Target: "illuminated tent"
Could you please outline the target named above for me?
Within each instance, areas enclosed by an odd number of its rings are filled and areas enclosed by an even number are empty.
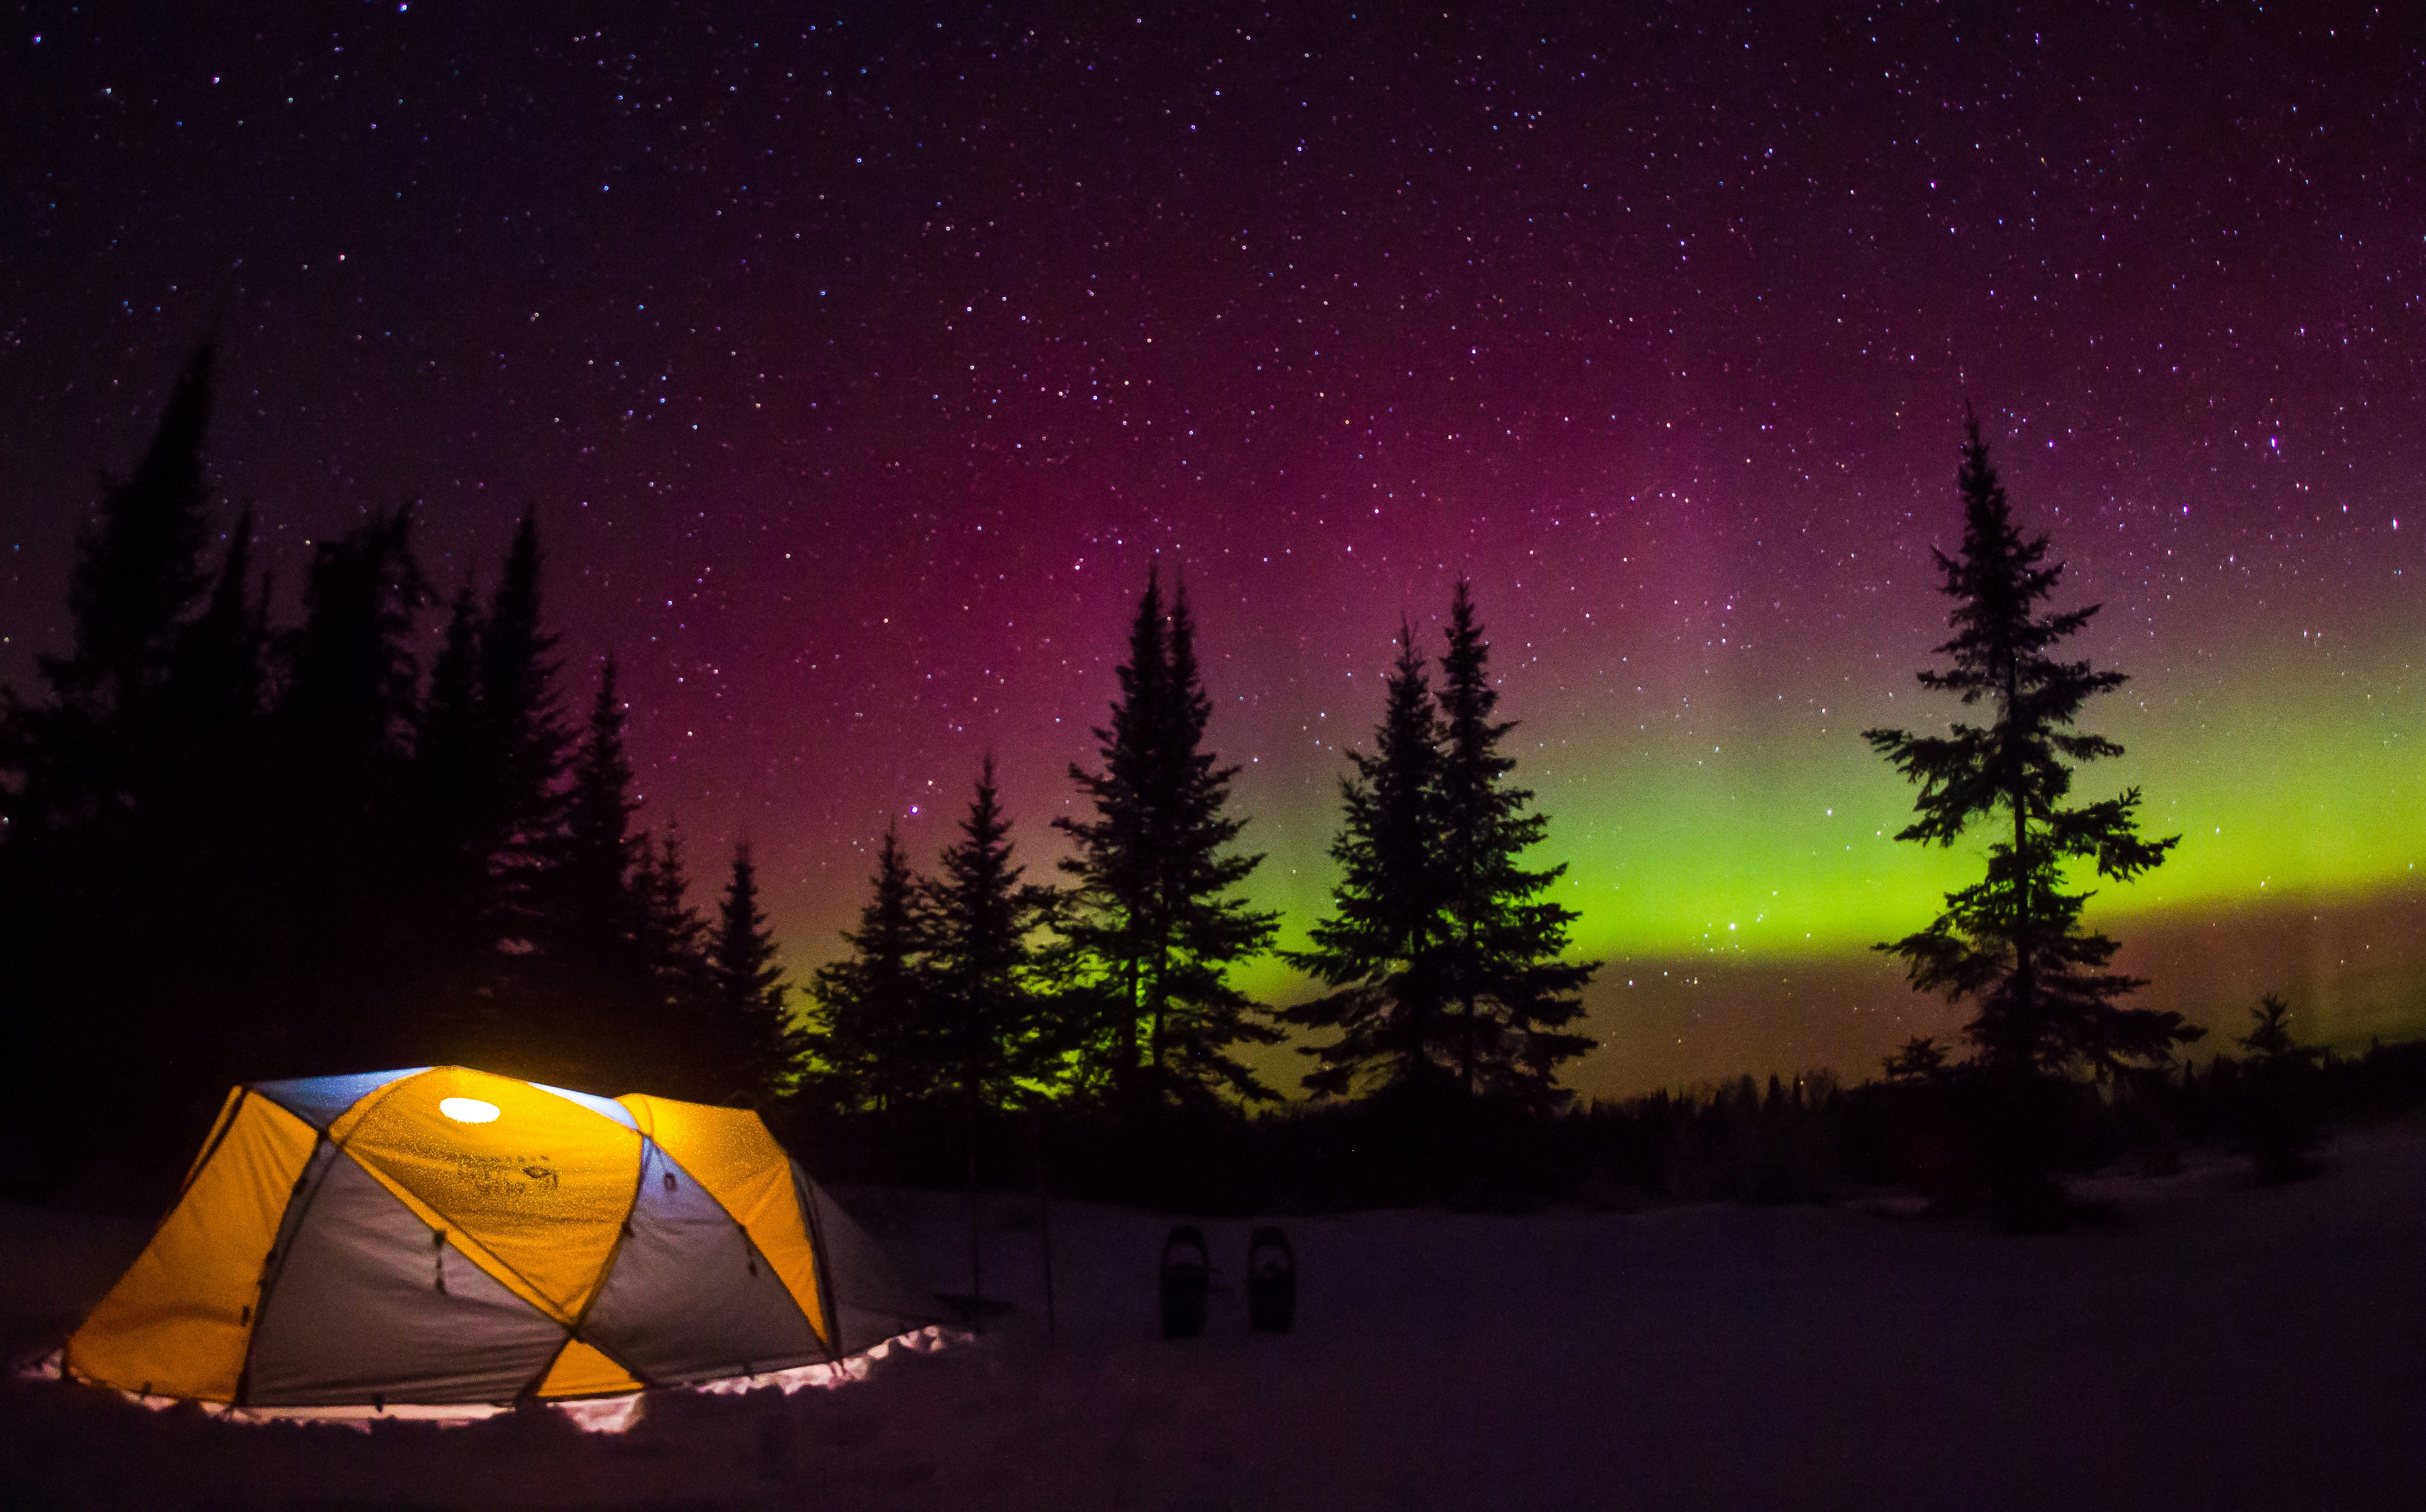
[[[780,1149],[755,1113],[637,1095],[610,1100],[455,1067],[258,1084],[232,1091],[172,1209],[138,1259],[66,1343],[62,1363],[70,1375],[131,1391],[253,1407],[490,1403],[606,1395],[752,1375],[838,1359],[933,1320],[924,1300],[895,1279],[876,1246]]]

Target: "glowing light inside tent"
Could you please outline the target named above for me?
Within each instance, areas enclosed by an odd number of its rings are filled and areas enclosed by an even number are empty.
[[[491,1122],[498,1118],[500,1111],[497,1105],[480,1100],[458,1097],[451,1097],[440,1101],[439,1111],[445,1117],[456,1121],[477,1124]]]

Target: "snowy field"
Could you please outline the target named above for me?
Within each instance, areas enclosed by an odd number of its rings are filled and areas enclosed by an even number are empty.
[[[234,1425],[54,1382],[0,1382],[0,1505],[11,1507],[1521,1507],[2405,1508],[2426,1506],[2426,1122],[2345,1135],[2315,1181],[2254,1188],[2239,1162],[2201,1156],[2180,1177],[2106,1177],[2080,1185],[2111,1215],[2083,1232],[2030,1240],[1859,1210],[1677,1208],[1625,1215],[1558,1212],[1518,1218],[1397,1212],[1287,1221],[1302,1276],[1298,1331],[1283,1338],[1248,1333],[1242,1286],[1248,1222],[1205,1224],[1216,1252],[1213,1326],[1205,1339],[1167,1343],[1155,1335],[1154,1269],[1168,1217],[1079,1203],[1051,1209],[1057,1329],[1048,1343],[1034,1201],[997,1196],[985,1204],[986,1293],[1011,1302],[973,1343],[877,1361],[865,1381],[833,1390],[652,1399],[628,1433],[589,1436],[550,1409],[526,1409],[474,1427]],[[0,1207],[0,1335],[19,1356],[70,1324],[143,1239],[138,1226],[71,1214]],[[841,1195],[918,1282],[968,1291],[966,1206],[951,1196],[850,1190]]]

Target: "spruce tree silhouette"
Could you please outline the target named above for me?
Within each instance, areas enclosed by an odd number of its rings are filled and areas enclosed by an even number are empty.
[[[822,1101],[834,1107],[886,1112],[908,1108],[933,1095],[943,1078],[936,1063],[939,1049],[930,1021],[931,988],[924,957],[926,931],[919,906],[924,887],[901,851],[897,826],[888,825],[856,929],[842,932],[850,954],[818,969],[811,982],[812,1018],[802,1044],[806,1057],[817,1068],[810,1083]]]
[[[611,651],[603,662],[587,725],[574,754],[572,782],[564,803],[564,827],[554,860],[550,892],[550,948],[568,955],[583,955],[619,973],[627,973],[641,932],[641,907],[632,881],[643,839],[631,831],[631,821],[639,805],[630,795],[634,777],[623,744],[625,716],[618,692],[618,669]]]
[[[141,711],[164,684],[186,619],[209,582],[201,558],[208,535],[209,491],[203,465],[215,351],[207,342],[194,352],[172,392],[153,440],[132,476],[106,496],[95,520],[81,536],[68,591],[73,647],[68,657],[42,656],[39,664],[60,701],[125,717]]]
[[[1286,1011],[1286,1021],[1310,1029],[1337,1031],[1337,1039],[1304,1050],[1320,1063],[1302,1082],[1318,1096],[1344,1096],[1368,1084],[1418,1089],[1440,1083],[1448,976],[1449,900],[1441,868],[1437,785],[1440,768],[1440,727],[1424,661],[1415,651],[1412,628],[1402,626],[1399,655],[1385,683],[1385,709],[1372,753],[1347,751],[1353,774],[1341,780],[1343,821],[1330,850],[1343,874],[1333,891],[1333,914],[1311,926],[1309,949],[1283,952],[1284,958],[1334,989],[1322,997]]]
[[[280,945],[271,909],[276,865],[266,818],[273,807],[272,744],[266,702],[271,642],[267,578],[254,585],[252,511],[247,508],[228,535],[218,574],[205,607],[186,628],[168,681],[163,736],[146,762],[141,866],[161,904],[141,927],[155,931],[177,979],[167,987],[178,1028],[190,1046],[190,1074],[199,1083],[225,1083],[257,1073],[284,1035],[277,997],[261,989],[262,966]]]
[[[1447,893],[1445,957],[1448,989],[1457,1007],[1457,1068],[1465,1096],[1486,1089],[1536,1108],[1556,1105],[1570,1095],[1556,1085],[1557,1067],[1593,1049],[1593,1039],[1565,1028],[1584,1013],[1580,997],[1598,966],[1561,960],[1577,913],[1542,896],[1565,874],[1565,865],[1527,871],[1518,858],[1545,836],[1548,817],[1526,812],[1534,795],[1509,782],[1515,762],[1500,753],[1500,743],[1517,725],[1493,719],[1499,695],[1488,677],[1488,651],[1466,582],[1462,578],[1454,590],[1439,698],[1442,750],[1436,784],[1441,862]]]
[[[787,1005],[791,989],[778,962],[778,946],[759,904],[755,873],[747,842],[736,845],[728,883],[720,904],[707,960],[716,1013],[708,1041],[717,1053],[716,1073],[720,1101],[765,1107],[791,1088],[803,1047]]]
[[[2323,1132],[2315,1080],[2322,1049],[2301,1044],[2291,1033],[2289,1004],[2270,991],[2252,1011],[2252,1029],[2236,1041],[2250,1055],[2245,1081],[2248,1151],[2258,1179],[2271,1182],[2288,1182],[2314,1173],[2313,1152]]]
[[[562,829],[548,856],[537,895],[542,906],[540,930],[555,1045],[550,1054],[557,1075],[583,1075],[590,1085],[650,1090],[676,1048],[664,1016],[655,1011],[653,970],[638,865],[646,838],[631,831],[633,774],[623,741],[625,719],[611,651],[604,660],[586,725],[573,754],[571,784],[564,796]]]
[[[1053,1035],[1053,1005],[1047,996],[1031,938],[1050,922],[1057,904],[1052,889],[1021,882],[1025,868],[1011,863],[1011,822],[1000,808],[992,755],[985,757],[960,841],[944,851],[939,876],[926,885],[927,951],[935,1030],[944,1079],[971,1116],[1023,1101],[1038,1079],[1051,1075],[1063,1047]]]
[[[1076,994],[1100,1005],[1100,1021],[1087,1026],[1083,1065],[1124,1106],[1221,1094],[1268,1101],[1275,1096],[1233,1052],[1241,1043],[1276,1043],[1282,1037],[1264,1010],[1228,982],[1228,969],[1265,951],[1277,926],[1277,916],[1231,894],[1262,861],[1262,856],[1223,854],[1245,825],[1225,811],[1237,765],[1222,767],[1203,746],[1210,711],[1195,652],[1193,622],[1182,584],[1166,619],[1156,567],[1149,570],[1108,728],[1096,730],[1103,765],[1096,773],[1073,764],[1069,772],[1093,801],[1092,818],[1057,818],[1053,827],[1071,836],[1075,852],[1059,867],[1077,881],[1064,932],[1089,985]]]
[[[104,1067],[131,1100],[177,1112],[197,1095],[180,946],[188,942],[172,893],[194,855],[168,823],[190,777],[175,764],[193,727],[179,720],[178,702],[200,687],[170,688],[210,577],[203,564],[210,496],[204,463],[214,358],[207,343],[193,352],[132,475],[106,491],[79,539],[68,587],[70,651],[37,658],[49,697],[29,705],[11,688],[0,696],[0,973],[13,1037],[7,1083],[28,1126],[63,1150],[79,1147],[100,1120],[73,1088],[89,1086]],[[150,1052],[131,1066],[123,1053],[130,1042]]]
[[[644,835],[634,887],[642,903],[643,933],[649,972],[651,1010],[660,1025],[642,1037],[646,1042],[676,1046],[674,1071],[688,1086],[707,1080],[682,1047],[696,1037],[699,1026],[711,1021],[714,1013],[707,951],[708,928],[688,900],[689,887],[678,827],[671,821],[652,847]]]
[[[505,845],[505,820],[491,762],[480,695],[483,612],[468,578],[458,590],[415,720],[408,786],[408,913],[403,917],[421,955],[420,991],[428,1037],[406,1063],[477,1057],[480,995],[493,979],[499,913],[492,860]]]
[[[2041,617],[2035,607],[2057,588],[2062,567],[2043,565],[2049,538],[2022,539],[1975,419],[1966,410],[1966,439],[1957,480],[1965,520],[1960,555],[1936,554],[1955,637],[1935,648],[1952,666],[1918,674],[1923,686],[1991,711],[1985,726],[1957,722],[1944,737],[1882,728],[1864,732],[1868,744],[1919,788],[1916,820],[1897,839],[1949,847],[1977,825],[1995,826],[1984,879],[1947,895],[1947,908],[1928,928],[1876,948],[1904,959],[1914,988],[1973,1000],[1976,1013],[1965,1031],[1995,1109],[1988,1136],[1992,1176],[2018,1202],[2045,1201],[2049,1088],[2080,1070],[2103,1077],[2128,1064],[2158,1062],[2202,1033],[2173,1013],[2121,1005],[2143,980],[2105,971],[2118,944],[2078,926],[2088,893],[2064,891],[2062,866],[2069,861],[2093,861],[2100,876],[2125,882],[2159,864],[2176,839],[2143,841],[2136,830],[2137,787],[2101,802],[2067,807],[2074,764],[2122,754],[2121,746],[2075,728],[2086,701],[2123,684],[2125,675],[2055,659],[2051,651],[2088,624],[2098,606]]]
[[[543,630],[541,608],[542,558],[534,513],[526,510],[517,529],[479,635],[478,701],[482,761],[493,791],[494,848],[487,858],[497,917],[493,922],[496,938],[526,947],[538,945],[542,902],[536,894],[540,877],[562,824],[562,777],[571,738],[563,727],[557,681],[560,667],[552,657],[558,636]]]
[[[410,545],[411,515],[380,511],[350,532],[317,545],[304,586],[304,622],[281,637],[283,688],[273,714],[274,770],[279,795],[268,827],[278,852],[273,863],[283,895],[276,913],[287,928],[280,989],[289,1032],[283,1060],[302,1073],[325,1073],[386,1063],[399,1033],[394,989],[412,970],[392,921],[404,902],[402,802],[419,673],[412,645],[415,616],[429,597]]]
[[[183,630],[169,681],[173,726],[190,738],[217,741],[243,730],[263,711],[269,645],[267,581],[253,584],[254,514],[248,506],[229,533],[219,570],[203,610]]]

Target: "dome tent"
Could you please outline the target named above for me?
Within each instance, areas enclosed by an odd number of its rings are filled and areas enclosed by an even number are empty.
[[[875,1244],[783,1152],[755,1113],[639,1095],[613,1100],[450,1067],[257,1084],[232,1091],[175,1203],[140,1256],[68,1341],[60,1363],[66,1375],[133,1392],[257,1407],[477,1404],[611,1395],[833,1362],[934,1321],[926,1300],[896,1279]]]

